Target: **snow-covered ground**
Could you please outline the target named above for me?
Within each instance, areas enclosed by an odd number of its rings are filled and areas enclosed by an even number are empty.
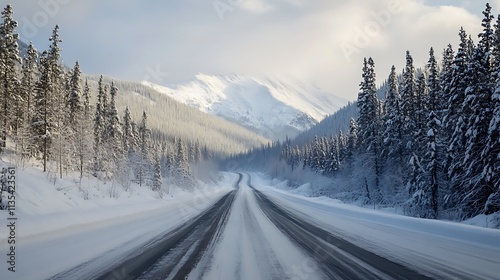
[[[97,179],[85,179],[80,186],[78,181],[69,179],[59,180],[55,186],[47,178],[47,174],[31,167],[24,170],[17,170],[16,220],[16,273],[7,271],[7,254],[8,244],[7,211],[0,211],[0,252],[1,258],[0,279],[44,279],[58,273],[82,264],[81,269],[82,280],[88,271],[94,271],[118,261],[133,249],[189,220],[207,208],[232,189],[239,176],[233,174],[224,174],[222,181],[216,186],[204,185],[191,194],[174,187],[160,199],[158,194],[145,187],[131,186],[129,190],[124,190],[121,186],[113,185],[109,182],[105,184]]]
[[[500,274],[500,231],[457,223],[412,218],[385,212],[348,205],[324,197],[310,198],[275,188],[276,183],[259,174],[245,175],[227,217],[220,221],[214,239],[210,241],[196,266],[189,275],[190,279],[324,279],[324,271],[311,255],[279,229],[254,192],[246,183],[251,175],[251,184],[277,205],[296,217],[358,246],[390,260],[418,270],[418,272],[440,278],[497,279]],[[55,279],[91,279],[124,262],[141,248],[149,248],[164,235],[187,223],[232,190],[239,178],[238,174],[223,173],[217,186],[205,185],[193,193],[188,193],[176,188],[162,198],[147,188],[133,186],[128,190],[105,184],[95,179],[84,180],[81,185],[76,180],[59,180],[55,186],[47,180],[47,174],[33,168],[18,170],[16,246],[16,273],[7,271],[7,211],[0,211],[0,221],[6,224],[0,227],[0,279],[45,279],[57,275]],[[117,271],[116,277],[126,276]]]
[[[279,205],[299,216],[355,244],[387,258],[419,268],[448,279],[453,274],[472,279],[499,279],[500,273],[500,230],[485,228],[452,222],[418,219],[350,205],[343,204],[338,201],[323,197],[315,198],[309,198],[272,187],[277,182],[273,182],[253,173],[252,178],[253,185],[264,193]]]

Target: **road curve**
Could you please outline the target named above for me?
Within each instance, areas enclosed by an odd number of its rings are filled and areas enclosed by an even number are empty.
[[[253,189],[259,205],[268,218],[290,239],[305,251],[316,261],[323,272],[331,279],[432,279],[400,264],[389,260],[346,241],[315,225],[297,217],[276,204],[251,185],[251,178],[249,177],[248,185]]]

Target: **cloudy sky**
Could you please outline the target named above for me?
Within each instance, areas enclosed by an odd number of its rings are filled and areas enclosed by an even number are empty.
[[[190,81],[197,73],[216,74],[238,73],[258,76],[265,75],[291,78],[311,83],[349,100],[356,100],[363,56],[371,56],[375,61],[379,83],[386,78],[393,63],[401,71],[406,50],[410,50],[418,67],[427,61],[429,47],[434,47],[439,54],[447,44],[457,45],[459,27],[463,26],[476,40],[486,1],[464,0],[435,1],[431,0],[188,0],[177,1],[164,0],[0,0],[2,7],[12,1],[21,39],[33,42],[40,52],[49,46],[48,39],[55,24],[60,24],[64,63],[71,66],[78,59],[85,73],[103,74],[122,79],[137,81],[145,80],[166,85]],[[500,9],[500,0],[493,0],[491,4],[496,15]]]

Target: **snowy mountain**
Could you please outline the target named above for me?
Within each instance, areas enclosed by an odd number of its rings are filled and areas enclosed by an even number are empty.
[[[293,81],[286,81],[275,78],[258,78],[240,75],[220,76],[214,76],[202,74],[198,74],[193,81],[184,84],[166,87],[147,82],[142,83],[183,103],[207,113],[222,117],[259,133],[269,138],[276,139],[283,139],[287,135],[292,137],[310,128],[327,116],[335,112],[347,103],[347,101],[332,94],[326,92],[314,86]]]
[[[136,82],[124,81],[104,76],[103,81],[108,85],[113,82],[118,89],[116,100],[117,105],[121,118],[126,107],[129,107],[133,120],[140,120],[143,111],[148,112],[148,122],[152,130],[159,132],[168,137],[172,138],[179,138],[194,143],[199,142],[202,146],[206,146],[211,151],[220,154],[224,154],[237,153],[248,149],[255,146],[260,146],[270,140],[243,127],[219,117],[201,112],[149,87]],[[91,90],[91,103],[95,104],[97,96],[98,81],[100,76],[89,75],[84,77],[88,80]]]

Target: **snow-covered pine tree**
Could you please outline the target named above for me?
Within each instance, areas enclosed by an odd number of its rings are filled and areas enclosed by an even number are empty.
[[[90,105],[90,88],[87,80],[83,88],[81,105],[81,109],[77,110],[76,118],[74,137],[75,144],[74,148],[74,152],[77,159],[77,169],[80,173],[80,178],[83,178],[84,170],[90,167],[88,165],[92,158],[92,121],[92,109]],[[76,79],[72,82],[80,81],[81,83],[80,79]]]
[[[385,109],[386,113],[384,116],[384,121],[385,129],[382,136],[384,147],[382,153],[382,159],[387,160],[387,162],[395,162],[397,166],[401,167],[403,162],[402,153],[402,130],[403,128],[401,106],[401,99],[398,88],[397,76],[396,71],[394,66],[392,66],[388,81],[385,102]]]
[[[15,104],[21,104],[22,102],[19,89],[18,71],[17,69],[21,62],[21,58],[19,56],[18,41],[19,35],[14,31],[18,24],[13,18],[13,9],[11,5],[7,5],[1,13],[3,21],[0,25],[0,103],[1,107],[0,120],[0,151],[1,153],[6,146],[6,142],[9,128],[17,119],[13,110],[16,107]]]
[[[491,214],[500,211],[500,14],[495,25],[493,49],[493,77],[495,80],[495,85],[491,100],[492,117],[488,129],[488,135],[486,144],[482,152],[481,156],[483,159],[483,168],[480,181],[484,183],[491,190],[491,194],[488,198],[483,210],[485,214]]]
[[[340,152],[339,143],[338,140],[340,139],[332,134],[330,137],[329,142],[327,148],[327,156],[325,162],[325,172],[324,170],[325,175],[332,176],[336,173],[335,172],[339,170],[340,166]]]
[[[339,131],[339,136],[338,134],[337,140],[339,148],[339,169],[342,167],[346,160],[347,156],[347,135],[345,134],[341,131]]]
[[[433,219],[438,218],[439,195],[441,187],[445,183],[442,163],[442,159],[440,156],[440,151],[443,147],[443,145],[438,137],[441,126],[441,122],[435,113],[431,110],[428,115],[427,132],[427,141],[426,146],[427,150],[424,159],[424,168],[426,168],[427,178],[426,186],[428,186],[427,190],[428,194],[427,199],[429,202],[425,204],[430,206],[431,213],[429,213],[428,217]]]
[[[380,160],[385,163],[382,167],[385,180],[385,189],[394,196],[398,193],[403,193],[403,185],[402,170],[404,163],[402,144],[403,122],[403,116],[401,110],[401,98],[399,93],[397,77],[396,71],[393,65],[388,79],[384,105],[385,109],[385,113],[383,116],[383,127],[381,151]]]
[[[416,174],[415,185],[411,193],[410,206],[411,215],[418,217],[432,219],[436,219],[438,216],[438,196],[442,179],[440,175],[442,170],[437,151],[438,143],[436,139],[437,132],[440,126],[440,121],[432,110],[428,115],[427,130],[424,137],[417,140],[425,140],[424,153],[421,157],[414,156],[411,160]]]
[[[347,159],[351,159],[355,153],[357,149],[358,139],[358,127],[357,123],[355,119],[351,118],[350,120],[349,129],[347,137]]]
[[[51,69],[48,62],[48,54],[45,50],[40,57],[40,65],[39,67],[41,74],[40,78],[36,85],[34,103],[34,113],[32,125],[34,148],[34,155],[42,159],[43,171],[47,172],[47,164],[49,152],[49,147],[52,141],[51,132],[52,127],[49,123],[53,112],[51,105],[52,97],[51,91],[52,85],[50,78]]]
[[[326,170],[328,151],[329,153],[330,147],[329,142],[327,138],[328,137],[323,136],[320,140],[320,160],[321,172],[324,172],[325,168]]]
[[[30,43],[24,61],[23,59],[21,86],[21,91],[22,99],[26,101],[23,105],[23,110],[24,120],[22,130],[20,133],[21,138],[20,140],[20,144],[23,155],[28,157],[32,156],[33,144],[33,140],[31,127],[34,114],[34,95],[36,87],[36,83],[38,82],[38,67],[37,63],[38,59],[38,53],[33,44]]]
[[[129,142],[129,150],[131,149],[135,155],[139,156],[140,154],[140,145],[141,139],[139,131],[139,125],[134,121],[132,119],[130,123],[132,135],[131,142]]]
[[[492,62],[492,76],[491,78],[492,82],[492,86],[495,90],[496,88],[500,73],[497,72],[500,70],[500,13],[497,18],[496,22],[494,25],[493,43],[491,56]]]
[[[176,152],[174,173],[173,175],[176,185],[184,188],[191,191],[194,185],[191,179],[191,175],[189,165],[187,158],[187,148],[183,143],[182,139],[178,139],[176,145]]]
[[[311,153],[310,144],[306,144],[303,149],[303,156],[302,154],[303,160],[303,169],[309,168],[311,163],[310,156],[311,158]]]
[[[371,149],[376,140],[377,132],[377,120],[379,117],[378,112],[378,100],[376,90],[375,79],[374,64],[372,59],[366,59],[365,57],[363,71],[363,80],[360,85],[360,92],[358,96],[358,106],[360,111],[357,123],[358,125],[358,141],[360,149],[364,151],[367,151]]]
[[[82,118],[83,110],[81,80],[81,72],[78,60],[70,73],[68,89],[68,97],[66,101],[66,109],[68,113],[67,119],[65,125],[69,126],[71,132],[68,138],[69,141],[71,166],[75,166],[77,171],[79,169],[83,177],[83,170],[81,170],[83,166],[80,150],[82,148],[80,144],[83,139],[81,128],[83,119]]]
[[[443,65],[446,69],[439,73],[433,49],[431,48],[427,65],[428,75],[428,112],[427,117],[428,141],[426,145],[427,149],[424,164],[430,180],[432,199],[431,205],[435,205],[436,219],[438,215],[439,206],[444,193],[448,190],[448,180],[445,163],[447,157],[446,150],[447,137],[446,132],[443,128],[443,119],[446,108],[446,100],[443,96],[443,83],[440,78],[450,81],[449,79],[451,72],[449,68],[452,64],[452,57],[444,58]],[[445,55],[449,56],[450,51],[447,51]]]
[[[292,148],[292,157],[290,161],[290,165],[292,169],[292,171],[300,165],[301,159],[301,152],[299,147],[298,146],[294,146],[296,147]]]
[[[413,59],[409,51],[406,51],[406,65],[403,73],[403,77],[402,84],[400,89],[401,101],[401,111],[403,115],[403,148],[407,150],[410,146],[407,145],[411,142],[412,134],[416,127],[415,119],[414,118],[416,110],[415,105],[416,101],[416,97],[415,97],[417,89],[415,74],[415,69],[413,63]]]
[[[51,152],[54,156],[58,164],[59,177],[63,178],[63,165],[67,164],[67,160],[70,153],[69,140],[72,132],[68,124],[67,119],[68,114],[67,99],[66,76],[61,61],[61,49],[59,45],[62,41],[59,36],[59,26],[56,25],[49,40],[51,44],[48,51],[47,60],[48,66],[50,69],[50,80],[52,85],[51,89],[52,99],[53,114],[50,119],[53,127],[53,145],[51,145],[52,150]]]
[[[496,87],[495,91],[492,96],[492,106],[493,112],[491,121],[488,128],[488,133],[487,142],[482,152],[483,164],[483,169],[481,175],[481,180],[490,191],[490,194],[486,202],[483,210],[485,214],[491,214],[500,211],[500,72],[498,75]],[[497,71],[500,71],[500,66],[497,66]]]
[[[325,169],[325,162],[326,152],[323,138],[319,138],[316,135],[314,141],[312,145],[311,158],[311,167],[314,171],[319,173],[324,171]]]
[[[90,87],[88,83],[88,81],[86,78],[82,94],[83,102],[83,108],[84,116],[87,118],[85,119],[88,123],[91,119],[91,112],[93,108],[94,107],[90,105]]]
[[[371,57],[368,59],[364,58],[362,81],[360,84],[360,91],[358,97],[359,117],[357,122],[358,126],[358,142],[360,153],[364,158],[366,169],[362,171],[370,182],[367,188],[368,193],[366,197],[374,199],[373,203],[381,202],[380,191],[380,183],[381,169],[379,157],[380,149],[381,126],[380,109],[380,104],[377,95],[375,80],[374,62]]]
[[[199,163],[202,159],[202,156],[200,146],[198,140],[194,145],[194,162],[195,164]]]
[[[417,78],[416,82],[415,103],[415,116],[416,130],[425,130],[427,121],[428,103],[428,91],[425,74],[424,73],[420,73]]]
[[[95,110],[94,125],[94,144],[93,148],[94,152],[93,161],[93,174],[97,177],[99,172],[102,171],[103,146],[103,133],[105,126],[105,113],[103,110],[103,101],[105,94],[103,80],[103,76],[101,76],[98,82],[98,90],[97,101]]]
[[[128,106],[127,106],[124,113],[123,124],[123,143],[122,145],[124,153],[127,157],[131,157],[133,153],[137,152],[137,143],[132,126],[133,122],[132,120],[130,111]]]
[[[156,191],[160,191],[161,189],[162,183],[161,166],[159,157],[157,153],[155,153],[154,160],[154,173],[153,177],[152,190]]]
[[[172,147],[169,148],[171,149],[167,149],[167,153],[165,163],[165,167],[166,173],[165,177],[172,178],[175,172],[175,159],[174,148]]]
[[[161,173],[163,177],[166,177],[168,172],[166,167],[167,165],[168,152],[167,149],[167,141],[164,140],[160,142],[161,151],[159,155],[160,164],[161,168]]]
[[[487,186],[485,182],[481,180],[481,176],[484,160],[482,152],[485,147],[484,137],[488,135],[489,126],[492,119],[493,112],[492,107],[491,65],[491,50],[493,38],[493,31],[491,27],[491,22],[494,18],[491,14],[491,8],[488,3],[483,13],[484,17],[482,24],[483,28],[483,32],[479,34],[480,41],[474,51],[473,56],[467,70],[468,86],[465,93],[465,99],[462,108],[467,124],[467,129],[465,134],[466,144],[463,165],[465,179],[462,183],[463,191],[465,195],[461,200],[465,202],[464,209],[464,218],[473,217],[483,211],[489,197],[493,191],[491,186]]]
[[[81,74],[80,66],[77,60],[71,74],[69,89],[70,90],[67,102],[67,106],[69,109],[69,123],[75,131],[76,122],[80,120],[78,116],[82,113],[83,107],[82,101]]]
[[[467,127],[467,119],[464,115],[463,109],[463,105],[465,98],[465,91],[467,87],[467,66],[470,59],[467,53],[467,34],[462,27],[459,32],[460,42],[459,47],[453,62],[451,82],[445,89],[445,94],[448,98],[447,107],[443,122],[445,134],[448,138],[446,142],[448,143],[446,164],[447,174],[450,181],[450,195],[446,197],[445,201],[447,204],[446,208],[454,209],[458,207],[459,197],[463,195],[461,186],[464,179],[463,176],[465,171],[462,164],[464,159],[465,149],[465,134]]]
[[[108,166],[106,169],[107,172],[113,172],[117,167],[119,163],[123,158],[123,150],[122,145],[123,141],[123,135],[122,128],[118,114],[118,111],[116,107],[116,95],[119,89],[112,82],[110,91],[111,99],[108,108],[106,117],[108,120],[104,135],[104,142],[106,153],[108,157],[107,162]]]
[[[434,112],[439,117],[443,110],[443,100],[440,99],[441,95],[441,86],[437,61],[434,54],[434,50],[431,46],[429,53],[429,59],[427,65],[427,70],[428,74],[427,77],[428,99],[428,106],[429,110]]]
[[[450,86],[452,81],[453,75],[453,66],[455,54],[451,44],[449,44],[443,51],[443,56],[441,64],[441,70],[439,74],[439,81],[440,85],[439,86],[440,90],[436,99],[441,103],[442,111],[437,115],[440,116],[442,121],[444,122],[444,117],[446,116],[449,96],[446,94],[450,92]],[[446,135],[446,131],[443,131],[443,134]]]
[[[151,133],[147,121],[147,115],[145,111],[143,111],[142,119],[140,124],[138,133],[139,135],[139,141],[138,162],[136,165],[135,176],[136,174],[136,179],[140,186],[146,185],[150,185],[152,178],[151,174],[152,172],[152,167],[150,157],[150,143]]]
[[[448,86],[445,87],[445,96],[448,98],[446,114],[444,119],[445,121],[444,125],[447,130],[447,134],[452,135],[455,131],[456,125],[462,113],[461,111],[463,102],[465,98],[465,89],[467,88],[466,75],[467,66],[469,62],[470,58],[467,54],[467,35],[464,29],[462,27],[459,32],[460,42],[456,55],[453,61],[451,80]]]
[[[428,193],[425,191],[426,185],[425,186],[426,171],[424,161],[424,157],[426,149],[427,132],[425,118],[427,114],[426,97],[427,99],[427,90],[424,73],[420,73],[418,77],[416,83],[415,102],[414,106],[415,110],[415,115],[410,119],[415,125],[413,132],[411,143],[411,153],[409,161],[409,164],[411,172],[407,179],[407,186],[410,197],[408,208],[409,212],[408,214],[419,217],[422,217],[426,215],[424,212],[422,205],[426,203],[425,196]]]

